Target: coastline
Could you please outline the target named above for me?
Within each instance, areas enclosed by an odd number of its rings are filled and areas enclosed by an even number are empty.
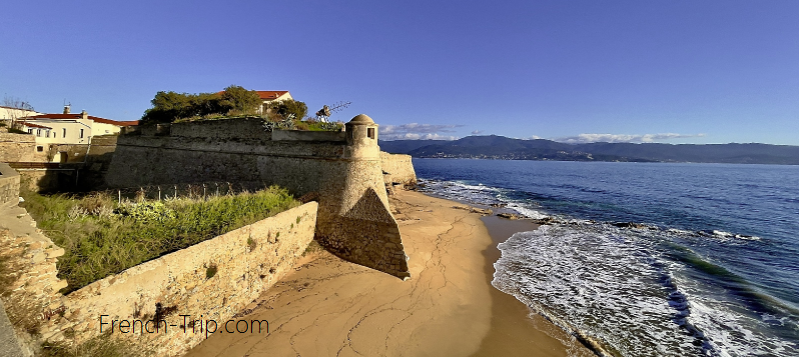
[[[408,255],[412,278],[404,282],[386,274],[344,261],[326,252],[304,259],[305,264],[297,264],[294,272],[261,296],[236,317],[243,319],[265,319],[269,321],[269,332],[258,334],[216,333],[188,352],[187,356],[265,356],[269,355],[344,356],[366,355],[374,356],[558,356],[591,354],[556,326],[537,315],[528,318],[529,311],[523,303],[491,286],[493,263],[500,255],[495,245],[515,232],[536,228],[531,222],[501,220],[497,217],[482,217],[467,210],[452,208],[463,204],[410,191],[399,191],[392,198],[392,208],[399,223]]]
[[[472,357],[507,356],[562,356],[565,349],[567,356],[596,356],[593,352],[553,323],[537,313],[533,313],[526,305],[512,296],[490,286],[489,291],[493,302],[492,307],[492,320],[489,332],[483,340],[479,349]],[[492,244],[483,251],[486,262],[486,275],[490,284],[493,279],[494,268],[492,264],[500,258],[501,253],[497,246],[515,233],[535,230],[540,226],[528,220],[509,220],[492,215],[481,218],[492,239]],[[556,339],[559,343],[551,340]]]

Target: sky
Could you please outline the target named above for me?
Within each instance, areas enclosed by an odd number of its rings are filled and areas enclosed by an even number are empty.
[[[58,113],[70,102],[74,111],[86,110],[90,115],[117,120],[139,120],[157,91],[216,92],[232,84],[255,90],[289,90],[295,99],[306,102],[311,113],[326,105],[349,100],[353,104],[330,119],[346,121],[363,112],[380,124],[381,139],[452,139],[472,135],[500,135],[518,138],[542,138],[568,142],[763,143],[799,146],[799,1],[469,1],[167,1],[30,1],[5,2],[0,42],[0,91],[4,97],[28,101],[39,112]]]

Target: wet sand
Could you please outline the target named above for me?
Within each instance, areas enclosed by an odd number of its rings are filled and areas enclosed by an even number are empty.
[[[391,200],[402,233],[412,277],[406,281],[342,260],[326,252],[307,258],[294,272],[265,293],[237,318],[249,320],[269,320],[269,332],[246,334],[216,333],[189,352],[188,356],[516,356],[567,356],[567,350],[583,355],[580,346],[573,346],[570,337],[541,317],[527,318],[529,311],[524,304],[490,286],[494,263],[500,254],[495,245],[515,232],[536,228],[530,222],[501,220],[496,217],[481,218],[478,214],[452,207],[465,205],[409,191],[399,191]]]

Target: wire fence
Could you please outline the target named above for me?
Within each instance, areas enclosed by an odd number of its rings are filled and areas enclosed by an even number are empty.
[[[110,196],[116,199],[121,203],[130,201],[139,202],[147,200],[152,201],[156,201],[179,199],[206,200],[215,197],[253,192],[270,187],[269,185],[258,183],[205,182],[200,183],[189,183],[173,184],[155,185],[110,189],[88,193],[89,195],[96,194],[102,194]]]

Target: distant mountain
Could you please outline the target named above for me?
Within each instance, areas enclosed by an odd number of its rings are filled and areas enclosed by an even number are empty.
[[[382,150],[393,153],[401,153],[423,158],[472,158],[522,160],[595,161],[673,162],[730,163],[759,164],[782,164],[799,165],[799,146],[759,144],[711,144],[701,145],[691,144],[627,143],[612,143],[566,144],[543,139],[529,140],[514,139],[494,135],[490,136],[471,136],[452,141],[436,140],[416,140],[382,141],[379,144]]]
[[[406,153],[423,146],[449,142],[446,140],[395,140],[393,141],[379,141],[379,145],[382,151],[393,153]]]

